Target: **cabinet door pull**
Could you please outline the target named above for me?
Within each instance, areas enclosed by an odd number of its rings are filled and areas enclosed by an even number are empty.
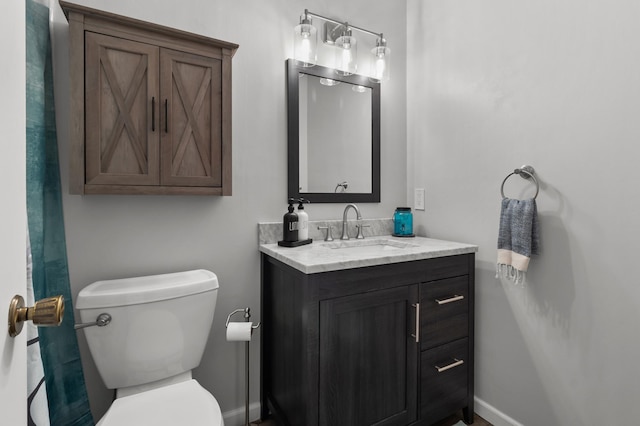
[[[165,133],[168,133],[168,99],[165,99]]]
[[[438,305],[441,305],[457,301],[465,299],[463,295],[454,295],[453,297],[446,299],[435,299]]]
[[[152,97],[152,132],[155,132],[155,97]]]
[[[440,367],[436,365],[435,367],[439,374],[440,373],[441,373],[452,368],[459,366],[465,363],[463,362],[465,361],[454,358],[453,357],[454,362],[445,366],[441,367]]]
[[[415,308],[416,308],[416,317],[415,330],[415,334],[411,334],[411,338],[412,336],[414,338],[416,343],[419,343],[420,341],[420,303],[410,305]]]

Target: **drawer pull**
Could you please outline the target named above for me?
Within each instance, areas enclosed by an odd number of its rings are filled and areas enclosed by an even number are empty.
[[[450,369],[461,365],[465,363],[464,362],[463,360],[459,360],[455,358],[453,358],[454,362],[445,366],[441,367],[437,366],[434,367],[437,369],[438,373],[440,373]]]
[[[438,305],[441,305],[465,299],[463,295],[456,295],[452,297],[447,299],[435,299]]]
[[[412,304],[412,307],[416,308],[416,317],[415,330],[415,334],[411,334],[411,338],[412,336],[414,338],[416,343],[419,343],[420,335],[420,303],[415,303],[417,304]]]

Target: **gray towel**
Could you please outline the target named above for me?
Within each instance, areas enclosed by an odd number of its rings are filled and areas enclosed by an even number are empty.
[[[536,199],[519,200],[503,198],[502,202],[498,240],[498,255],[496,276],[502,276],[511,280],[518,284],[523,283],[525,274],[528,268],[531,255],[539,255],[539,236]]]

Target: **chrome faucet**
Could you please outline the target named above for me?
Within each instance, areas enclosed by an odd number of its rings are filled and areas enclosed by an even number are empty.
[[[358,227],[359,230],[356,238],[359,239],[364,238],[361,233],[362,227],[360,226],[360,222],[362,218],[359,208],[354,204],[348,204],[345,208],[343,213],[342,232],[341,240],[347,240],[350,238],[348,234],[347,223],[347,218],[348,210],[352,207],[355,211],[357,216],[357,220],[359,224]]]

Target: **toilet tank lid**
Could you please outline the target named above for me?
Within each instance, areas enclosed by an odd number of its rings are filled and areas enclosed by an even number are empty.
[[[159,301],[197,294],[219,289],[217,277],[213,272],[201,269],[181,272],[131,278],[97,281],[84,288],[79,292],[75,305],[76,309],[87,309],[131,305]]]

